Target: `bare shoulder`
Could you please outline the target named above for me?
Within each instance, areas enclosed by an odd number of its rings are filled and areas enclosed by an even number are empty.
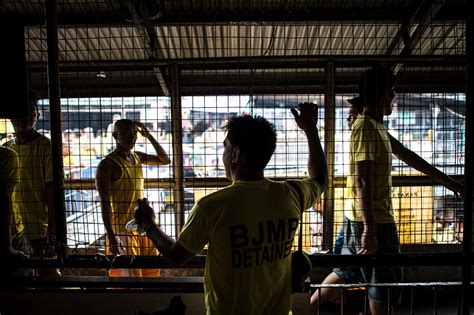
[[[97,169],[96,175],[96,179],[109,179],[113,181],[119,178],[120,178],[122,172],[120,166],[115,162],[111,159],[107,158],[103,158],[99,163]]]

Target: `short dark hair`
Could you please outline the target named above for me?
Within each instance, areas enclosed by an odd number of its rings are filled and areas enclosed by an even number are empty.
[[[347,100],[348,103],[351,104],[352,107],[356,109],[358,113],[362,113],[364,110],[364,105],[360,96],[358,96]]]
[[[277,137],[275,126],[264,118],[260,116],[241,115],[232,117],[226,125],[227,138],[233,146],[239,147],[241,153],[245,155],[255,170],[264,169],[270,160],[275,150]]]
[[[371,68],[364,72],[360,78],[359,83],[359,93],[362,100],[364,104],[375,104],[379,98],[381,96],[387,91],[385,90],[394,86],[395,82],[395,76],[390,68],[382,65],[378,65]]]
[[[39,94],[37,91],[31,88],[29,88],[27,89],[27,93],[28,103],[30,107],[32,103],[33,105],[34,103],[36,111],[37,110],[39,110],[38,104],[39,98],[40,100]]]

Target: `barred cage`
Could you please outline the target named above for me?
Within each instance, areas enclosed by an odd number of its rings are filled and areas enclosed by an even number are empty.
[[[149,200],[164,231],[175,238],[179,235],[195,203],[203,197],[230,184],[222,160],[226,124],[231,117],[243,114],[262,116],[275,125],[278,135],[276,150],[265,170],[265,176],[276,181],[307,177],[308,146],[304,134],[297,126],[290,110],[305,102],[317,103],[319,107],[318,129],[329,166],[329,187],[319,202],[305,212],[302,229],[304,251],[311,254],[313,262],[325,266],[360,264],[357,260],[346,262],[335,253],[344,219],[344,207],[348,200],[346,182],[348,176],[351,132],[348,122],[350,99],[356,96],[359,76],[377,63],[389,66],[396,76],[396,97],[392,114],[383,120],[389,134],[404,146],[404,154],[393,156],[391,198],[403,255],[394,265],[413,264],[471,266],[472,215],[463,210],[472,206],[470,195],[462,197],[448,181],[463,182],[467,165],[468,95],[466,88],[467,24],[466,1],[356,1],[346,2],[274,1],[107,1],[5,1],[0,6],[0,13],[19,15],[24,32],[28,85],[39,93],[37,131],[52,142],[53,152],[49,171],[55,190],[56,250],[60,261],[35,253],[24,266],[69,268],[73,275],[75,267],[135,268],[170,268],[164,259],[149,260],[140,253],[125,249],[123,258],[110,253],[100,196],[96,184],[96,173],[101,161],[117,147],[113,124],[120,118],[141,122],[168,154],[172,163],[164,165],[143,165],[143,196]],[[39,239],[30,230],[38,230],[43,222],[31,218],[44,215],[44,206],[23,220],[26,238]],[[156,147],[138,130],[134,151],[156,156]],[[16,138],[15,129],[9,120],[1,120],[2,145]],[[408,155],[413,152],[440,171],[433,175]],[[195,259],[188,268],[203,268],[202,260]],[[129,210],[119,222],[134,219]],[[320,274],[312,276],[312,282],[320,282]],[[469,287],[469,275],[462,284]],[[133,199],[125,207],[134,208]],[[124,226],[116,225],[114,229],[124,230]],[[431,257],[441,257],[437,263]]]

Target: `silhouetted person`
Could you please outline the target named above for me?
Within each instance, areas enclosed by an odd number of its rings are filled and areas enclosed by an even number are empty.
[[[276,132],[274,126],[262,117],[240,116],[231,118],[227,125],[227,135],[224,141],[223,160],[227,177],[232,181],[231,185],[204,197],[195,204],[187,221],[176,241],[167,235],[154,222],[154,212],[145,200],[138,201],[140,207],[135,214],[135,219],[160,251],[174,265],[182,265],[203,249],[208,244],[204,283],[207,314],[288,314],[291,307],[291,248],[301,215],[300,203],[308,210],[315,203],[327,186],[327,168],[326,159],[322,150],[316,125],[317,121],[317,107],[312,104],[299,104],[299,113],[296,109],[292,110],[298,125],[306,134],[309,148],[308,169],[309,179],[277,182],[264,178],[264,170],[276,147]]]
[[[54,258],[55,228],[53,187],[52,182],[52,162],[51,141],[37,131],[35,127],[40,115],[38,108],[38,97],[34,91],[29,90],[29,117],[21,119],[10,119],[15,131],[15,138],[5,143],[4,146],[13,149],[19,156],[20,180],[13,193],[13,207],[19,207],[17,211],[23,219],[24,233],[29,240],[33,249],[32,257],[43,258]],[[55,269],[38,269],[39,275],[60,275],[59,270]]]
[[[116,255],[120,254],[137,255],[158,255],[152,243],[145,238],[139,237],[135,231],[127,231],[125,225],[133,216],[136,200],[144,197],[144,180],[142,168],[143,164],[156,166],[169,164],[170,160],[166,152],[142,123],[125,119],[115,121],[113,136],[116,142],[115,149],[99,163],[96,175],[96,187],[99,193],[103,220],[106,228],[107,236],[106,250],[108,254]],[[159,269],[111,269],[109,276],[159,276]],[[137,138],[137,131],[150,142],[156,151],[156,155],[151,155],[140,152],[133,151]]]

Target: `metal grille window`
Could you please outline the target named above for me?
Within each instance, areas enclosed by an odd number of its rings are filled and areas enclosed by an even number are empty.
[[[396,97],[393,113],[383,121],[388,132],[406,148],[460,183],[469,164],[468,137],[470,122],[467,114],[471,91],[466,89],[465,78],[469,44],[466,17],[458,15],[468,5],[463,1],[386,1],[316,2],[287,1],[283,3],[267,1],[62,1],[52,8],[49,1],[8,1],[0,5],[0,12],[21,17],[17,26],[23,29],[28,86],[39,92],[39,119],[35,129],[52,142],[52,178],[46,180],[55,187],[55,215],[57,246],[60,255],[94,268],[99,258],[105,260],[98,265],[134,269],[150,266],[150,261],[169,268],[160,258],[146,259],[139,254],[101,256],[108,245],[99,196],[95,181],[99,163],[117,147],[111,131],[117,118],[141,122],[169,156],[170,162],[160,166],[143,164],[135,173],[143,173],[143,196],[149,199],[165,232],[174,237],[178,236],[193,206],[199,199],[228,185],[222,158],[226,122],[233,116],[243,114],[262,115],[276,126],[278,137],[276,150],[265,171],[265,176],[273,180],[307,177],[308,150],[305,137],[295,124],[290,109],[303,102],[319,103],[319,132],[329,166],[329,187],[319,202],[306,212],[302,229],[304,250],[314,254],[313,259],[335,259],[336,264],[344,263],[333,252],[343,221],[345,204],[348,200],[346,182],[349,172],[350,129],[347,124],[349,109],[348,99],[357,96],[359,76],[375,64],[389,65],[396,77]],[[459,196],[399,157],[393,156],[391,196],[394,216],[404,253],[421,253],[453,255],[469,254],[467,236],[472,234],[472,214],[463,212],[465,205]],[[138,131],[134,150],[151,155],[157,154],[156,147]],[[1,143],[11,141],[19,135],[7,119],[0,122]],[[30,217],[24,225],[46,228],[45,222]],[[44,266],[43,255],[30,258],[36,266]],[[467,267],[469,256],[456,265]],[[36,216],[45,215],[44,207],[35,212]],[[203,267],[201,255],[194,266]],[[132,218],[129,212],[120,225]]]

